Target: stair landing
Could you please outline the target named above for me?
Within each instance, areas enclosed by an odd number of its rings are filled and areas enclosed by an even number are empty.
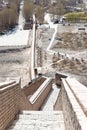
[[[16,118],[13,123],[8,130],[65,130],[64,126],[64,122],[63,115],[62,111],[22,111]]]

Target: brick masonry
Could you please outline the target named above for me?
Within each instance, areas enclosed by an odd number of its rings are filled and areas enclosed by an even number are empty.
[[[45,80],[47,78],[43,77],[41,77],[37,79],[36,80],[31,82],[31,84],[26,85],[22,90],[27,97],[30,95],[32,95],[39,87]]]
[[[8,86],[6,86],[0,89],[0,130],[5,130],[6,127],[9,126],[10,122],[14,119],[16,114],[17,114],[19,110],[20,98],[20,81],[17,82],[12,84]]]
[[[51,88],[52,82],[52,80],[48,83],[46,89],[44,89],[44,93],[40,95],[38,99],[35,103],[36,104],[31,104],[29,101],[29,95],[30,97],[32,93],[33,95],[35,91],[36,93],[36,91],[45,80],[47,78],[43,77],[38,79],[37,80],[28,86],[23,89],[21,89],[21,82],[19,81],[13,82],[13,83],[0,86],[0,130],[5,130],[15,118],[15,117],[18,113],[19,111],[26,110],[38,110],[41,106],[42,102],[46,97]]]
[[[70,89],[68,85],[64,79],[62,79],[62,105],[63,109],[64,117],[65,122],[66,130],[86,130],[87,128],[87,118],[78,102],[77,101],[75,97]]]

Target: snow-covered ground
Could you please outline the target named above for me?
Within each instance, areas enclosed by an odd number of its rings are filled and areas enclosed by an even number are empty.
[[[26,30],[19,31],[21,30],[18,30],[18,31],[9,35],[5,35],[1,37],[0,38],[0,46],[16,46],[23,45],[27,45],[28,37],[29,34],[29,30],[24,31]]]
[[[49,51],[54,45],[53,46],[54,39],[56,35],[58,26],[58,24],[53,24],[53,22],[51,22],[50,14],[46,14],[44,18],[45,20],[49,25],[49,27],[55,29],[53,36],[49,45],[47,49]]]
[[[29,34],[29,30],[23,30],[24,23],[25,21],[23,16],[22,16],[23,2],[25,1],[22,1],[20,5],[20,9],[19,18],[18,25],[14,30],[13,32],[9,33],[9,32],[6,34],[2,36],[0,36],[0,46],[18,46],[27,45],[28,38]]]

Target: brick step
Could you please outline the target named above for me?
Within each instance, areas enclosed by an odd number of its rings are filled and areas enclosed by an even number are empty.
[[[49,111],[51,112],[47,111],[23,111],[16,117],[18,118],[14,120],[14,121],[8,130],[26,130],[24,129],[29,130],[65,130],[64,125],[63,112],[61,111]]]

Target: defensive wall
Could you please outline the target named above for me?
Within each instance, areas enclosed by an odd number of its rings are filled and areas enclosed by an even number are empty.
[[[25,110],[29,111],[35,110],[33,111],[40,110],[40,109],[48,95],[52,89],[52,79],[50,78],[45,77],[41,76],[43,77],[39,77],[33,80],[29,83],[23,88],[21,88],[21,80],[12,81],[12,82],[0,85],[0,130],[6,130],[10,125],[18,114],[19,112]],[[87,88],[75,79],[68,76],[64,74],[60,73],[56,73],[55,76],[55,82],[60,90],[59,94],[57,98],[54,106],[54,110],[58,111],[62,111],[63,113],[66,130],[87,130],[87,105],[86,101],[87,97]]]
[[[62,74],[61,75],[61,79],[60,77],[60,73],[57,73],[56,76],[56,80],[57,82],[60,78],[61,85],[59,94],[55,104],[54,107],[55,110],[60,110],[58,111],[62,110],[63,111],[64,119],[66,130],[86,130],[87,128],[87,101],[86,103],[87,95],[87,87],[83,85],[75,79],[67,76],[66,74],[66,76]]]
[[[24,88],[21,88],[21,80],[12,81],[12,82],[6,84],[0,85],[0,130],[6,130],[10,125],[15,118],[18,113],[23,110],[39,110],[42,104],[50,91],[51,91],[52,87],[52,80],[51,78],[39,77],[39,78],[26,85]]]

